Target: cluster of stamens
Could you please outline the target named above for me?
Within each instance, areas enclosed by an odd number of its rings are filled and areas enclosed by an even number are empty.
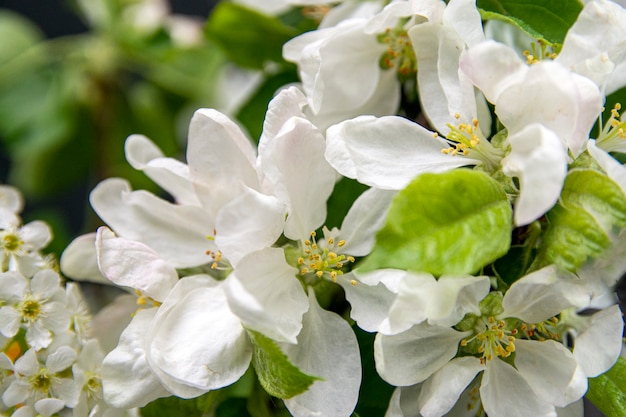
[[[487,323],[484,323],[485,329],[470,339],[463,339],[460,344],[465,346],[474,340],[480,341],[480,345],[478,349],[478,353],[483,354],[479,361],[483,364],[497,357],[508,358],[515,349],[515,337],[518,333],[518,329],[507,330],[505,321],[501,320],[497,320],[492,316],[490,316]]]
[[[0,241],[0,247],[9,252],[14,252],[18,250],[24,243],[16,234],[7,231],[2,233]]]
[[[605,124],[596,142],[602,146],[604,150],[611,151],[623,148],[622,139],[626,139],[626,121],[620,120],[621,103],[616,103],[611,111],[611,115]]]
[[[553,60],[557,57],[557,53],[554,50],[555,46],[549,46],[545,41],[539,40],[535,43],[531,43],[531,50],[524,50],[523,54],[526,58],[526,62],[528,65],[535,64],[545,59],[549,59]]]
[[[154,307],[158,307],[162,304],[161,303],[148,296],[147,296],[140,291],[141,290],[136,289],[135,292],[138,298],[137,297],[136,303],[140,311],[142,309],[147,305]]]
[[[351,263],[355,262],[355,258],[351,256],[347,256],[343,254],[338,254],[338,249],[342,248],[345,244],[344,240],[335,241],[333,237],[327,238],[324,245],[319,245],[316,239],[316,232],[312,231],[309,239],[303,241],[303,256],[300,256],[297,261],[301,277],[314,276],[321,279],[325,277],[330,278],[333,282],[337,282],[337,277],[343,274],[342,268],[346,265],[347,262]],[[356,285],[356,281],[352,280],[352,285]]]
[[[553,317],[541,323],[533,324],[522,324],[520,329],[524,334],[528,338],[540,341],[551,340],[560,340],[560,335],[555,326],[558,324],[558,318]]]
[[[400,79],[413,75],[417,73],[417,62],[411,41],[406,31],[401,25],[395,28],[387,28],[384,33],[378,35],[378,39],[379,43],[386,45],[387,49],[383,54],[380,61],[380,66],[385,69],[390,69],[395,68]]]
[[[477,147],[481,142],[479,135],[483,136],[478,128],[479,122],[477,119],[473,119],[471,124],[459,123],[457,127],[449,123],[447,125],[450,129],[450,133],[448,134],[447,139],[452,142],[454,146],[449,147],[451,148],[441,149],[443,154],[455,156],[460,154],[465,156],[469,154],[470,149]],[[455,116],[456,119],[460,119],[461,115],[457,113]],[[438,133],[433,133],[436,138]]]
[[[496,170],[504,154],[502,150],[493,146],[490,141],[486,139],[479,128],[479,121],[475,118],[469,123],[459,123],[457,126],[450,123],[446,124],[450,130],[446,138],[451,145],[449,148],[442,149],[442,153],[453,156],[467,156],[474,159],[480,160],[485,167],[489,170]],[[457,120],[462,117],[457,112],[454,116]],[[438,137],[438,133],[433,133],[434,138]]]

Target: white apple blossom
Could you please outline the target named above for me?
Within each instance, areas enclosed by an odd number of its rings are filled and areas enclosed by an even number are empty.
[[[593,322],[601,325],[590,327],[591,322],[575,325],[574,315],[564,313],[572,306],[572,301],[581,304],[589,300],[589,294],[577,287],[576,278],[561,275],[551,266],[525,276],[513,284],[501,299],[497,293],[491,293],[480,304],[480,314],[469,313],[453,327],[422,322],[401,333],[390,335],[378,334],[375,343],[376,366],[381,376],[393,385],[404,386],[416,385],[413,392],[406,388],[395,393],[388,415],[444,416],[453,408],[468,386],[480,372],[480,403],[487,414],[500,416],[556,416],[557,409],[566,407],[579,399],[587,389],[586,378],[606,371],[615,361],[621,349],[620,329],[623,324],[618,306],[614,306],[594,316]],[[577,327],[597,331],[576,333],[574,354],[562,344],[566,333]],[[476,409],[477,398],[463,397],[463,409]],[[420,291],[415,286],[405,292],[416,300]],[[563,312],[560,319],[554,317]]]

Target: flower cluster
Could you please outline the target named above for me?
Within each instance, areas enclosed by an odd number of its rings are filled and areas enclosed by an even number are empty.
[[[21,194],[11,186],[0,185],[0,347],[0,388],[1,392],[0,411],[2,415],[19,417],[60,415],[65,416],[124,416],[128,414],[126,410],[113,410],[103,401],[100,368],[104,355],[97,339],[89,338],[91,316],[86,303],[76,283],[63,284],[54,259],[39,252],[51,241],[51,231],[44,222],[36,221],[23,225],[20,218],[23,203]]]
[[[283,46],[283,58],[296,64],[301,83],[280,88],[269,104],[257,146],[232,119],[214,109],[197,109],[189,126],[186,163],[167,156],[146,136],[130,135],[125,144],[126,160],[169,194],[168,198],[132,188],[124,179],[105,179],[90,193],[90,204],[106,225],[75,240],[62,255],[61,270],[70,278],[109,283],[128,289],[116,341],[101,363],[103,401],[120,410],[145,406],[164,397],[195,398],[247,380],[248,370],[269,395],[280,399],[293,416],[351,416],[358,404],[363,378],[362,351],[354,327],[376,334],[372,354],[379,377],[395,388],[385,415],[434,417],[460,415],[503,417],[580,415],[589,380],[613,367],[621,353],[623,321],[613,288],[626,269],[623,254],[626,232],[626,169],[615,155],[626,153],[624,123],[616,104],[605,124],[602,120],[608,97],[625,86],[626,9],[608,0],[595,0],[583,5],[561,43],[499,15],[486,23],[482,18],[498,14],[478,8],[474,0],[345,1],[332,7],[304,1],[322,16],[319,28],[291,39]],[[58,290],[58,277],[35,255],[49,237],[39,223],[17,227],[17,199],[9,193],[3,201],[3,280],[1,318],[3,336],[21,339],[30,349],[5,359],[4,404],[40,407],[76,407],[92,395],[91,367],[79,360],[86,347],[56,346],[61,334],[79,326],[64,309],[68,296]],[[349,200],[341,220],[330,222],[342,183],[359,184],[365,191]]]

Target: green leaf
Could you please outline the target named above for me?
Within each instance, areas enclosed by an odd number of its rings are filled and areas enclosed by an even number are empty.
[[[248,329],[249,336],[254,348],[252,362],[260,383],[269,394],[278,398],[286,399],[305,392],[314,381],[322,379],[317,377],[308,375],[300,371],[297,367],[293,365],[275,342],[260,333]]]
[[[184,399],[176,397],[171,397],[161,398],[154,401],[141,408],[141,417],[168,417],[172,416],[201,417],[208,414],[214,406],[215,402],[219,396],[219,391],[211,391],[199,397],[191,399]]]
[[[572,271],[577,269],[590,257],[598,257],[611,243],[609,235],[614,225],[621,226],[626,226],[626,197],[620,187],[608,177],[599,171],[592,169],[574,169],[569,172],[564,184],[560,200],[547,214],[548,227],[543,236],[538,255],[533,265],[535,268],[551,264],[555,264],[562,268]]]
[[[589,387],[586,396],[606,417],[621,417],[626,415],[626,359],[619,357],[617,363],[608,371],[604,374],[597,377],[589,379]]]
[[[22,53],[30,47],[41,41],[43,37],[37,27],[29,21],[18,14],[7,10],[0,10],[0,39],[4,40],[0,44],[0,64],[5,64]]]
[[[290,39],[298,34],[296,30],[286,26],[277,19],[260,13],[256,11],[234,3],[221,2],[213,10],[205,28],[205,32],[208,37],[221,47],[230,59],[240,66],[261,69],[269,61],[282,62],[282,47]]]
[[[397,195],[391,205],[386,224],[378,234],[376,247],[360,268],[367,270],[386,268],[395,268],[429,272],[435,275],[474,273],[508,252],[511,240],[512,225],[511,221],[512,211],[506,195],[499,183],[483,172],[461,169],[439,174],[422,174]]]
[[[486,20],[492,19],[504,21],[513,24],[533,37],[554,44],[562,44],[567,32],[576,20],[584,5],[578,0],[562,0],[558,1],[548,0],[477,0],[477,6],[481,13],[482,18]]]

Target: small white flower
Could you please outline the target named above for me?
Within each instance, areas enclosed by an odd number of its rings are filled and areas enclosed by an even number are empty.
[[[9,272],[0,274],[0,299],[4,304],[0,309],[0,332],[7,337],[14,337],[22,325],[26,328],[26,340],[30,346],[37,350],[49,346],[52,341],[53,333],[65,331],[69,328],[69,314],[65,306],[65,295],[60,286],[60,278],[53,270],[41,270],[30,281],[17,272]]]
[[[24,225],[20,225],[16,223],[7,224],[3,229],[0,223],[0,272],[7,271],[19,271],[26,276],[31,276],[45,265],[45,263],[38,251],[45,247],[50,241],[52,237],[51,231],[48,225],[41,221],[34,221]]]
[[[75,406],[78,400],[79,391],[72,377],[68,377],[62,372],[70,369],[76,358],[76,352],[68,346],[63,346],[48,355],[44,365],[40,363],[34,349],[29,349],[16,362],[14,368],[16,378],[2,396],[4,403],[8,406],[13,406],[19,404],[36,405],[40,400],[48,398],[60,400],[65,405],[70,408]]]

